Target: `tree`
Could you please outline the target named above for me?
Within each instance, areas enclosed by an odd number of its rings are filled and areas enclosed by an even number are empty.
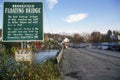
[[[112,31],[110,30],[108,30],[107,35],[110,37],[112,35]]]
[[[107,33],[107,41],[110,42],[111,40],[112,31],[110,30],[108,30]]]
[[[106,34],[102,34],[102,42],[107,42],[107,35]]]
[[[77,43],[81,42],[80,41],[80,34],[77,33],[73,35],[75,36],[72,38],[74,38],[74,42]]]
[[[47,34],[44,34],[45,37],[44,38],[45,41],[49,41],[49,38]]]
[[[84,42],[90,42],[90,35],[87,33],[83,33],[81,34],[82,38],[81,36],[82,42],[86,43]]]
[[[92,32],[91,35],[91,42],[96,43],[103,41],[102,40],[102,34],[99,32]]]
[[[114,36],[112,40],[116,42],[118,41],[118,38],[119,32],[115,31],[113,31],[113,36]]]

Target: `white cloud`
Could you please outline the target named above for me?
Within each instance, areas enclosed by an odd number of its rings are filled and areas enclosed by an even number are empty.
[[[47,0],[48,6],[49,9],[53,9],[54,7],[58,2],[58,0]]]
[[[73,14],[68,16],[68,17],[64,20],[69,23],[76,22],[83,20],[88,17],[88,14],[84,13],[79,13],[81,14]]]

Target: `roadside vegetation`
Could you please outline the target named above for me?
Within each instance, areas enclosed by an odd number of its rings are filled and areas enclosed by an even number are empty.
[[[0,56],[0,79],[3,80],[60,80],[59,77],[60,74],[59,73],[58,65],[54,63],[56,62],[54,60],[53,58],[46,61],[42,63],[31,63],[31,64],[28,62],[16,62],[12,59],[14,58],[9,55],[3,54]]]
[[[14,51],[18,48],[14,47],[4,48],[7,46],[1,42],[0,45],[1,49],[0,47],[0,80],[60,80],[59,76],[60,76],[58,67],[58,63],[57,65],[54,58],[49,59],[44,62],[40,63],[36,63],[36,61],[31,63],[29,62],[16,62],[14,59],[14,54],[13,56]],[[7,47],[9,46],[8,44]]]

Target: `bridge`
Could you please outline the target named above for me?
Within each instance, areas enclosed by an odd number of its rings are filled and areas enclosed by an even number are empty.
[[[69,49],[65,49],[63,53],[63,57],[61,63],[60,63],[61,79],[64,80],[120,80],[120,54],[119,52],[104,50],[97,49],[85,48],[67,48]]]

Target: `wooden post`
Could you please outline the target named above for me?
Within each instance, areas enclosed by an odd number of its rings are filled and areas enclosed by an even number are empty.
[[[27,42],[21,42],[21,49],[27,49]]]

